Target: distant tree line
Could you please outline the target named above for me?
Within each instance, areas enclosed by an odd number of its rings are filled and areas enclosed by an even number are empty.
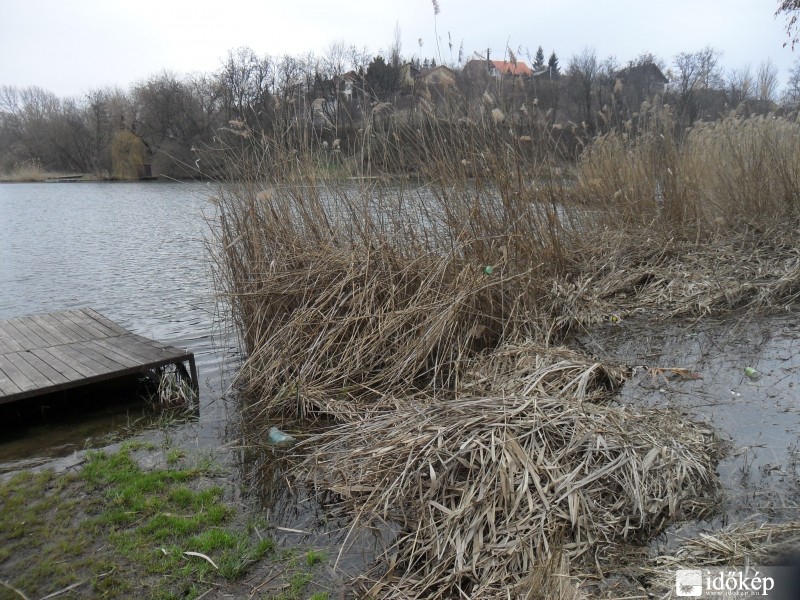
[[[555,51],[547,59],[541,46],[528,60],[534,74],[526,77],[490,77],[479,57],[472,61],[478,69],[446,64],[454,83],[422,84],[425,73],[439,65],[434,58],[401,58],[398,35],[385,57],[339,42],[330,45],[323,55],[259,56],[248,47],[229,51],[216,72],[181,75],[165,70],[124,90],[116,87],[95,88],[79,98],[63,98],[38,87],[0,87],[0,175],[20,164],[33,161],[48,170],[94,173],[112,178],[115,173],[115,145],[130,144],[132,135],[139,139],[151,173],[181,177],[198,175],[197,150],[220,147],[242,132],[266,132],[290,146],[323,144],[347,155],[357,153],[365,126],[380,126],[382,114],[408,120],[425,116],[441,119],[480,120],[496,108],[510,126],[523,122],[514,115],[534,111],[551,125],[578,124],[587,136],[629,123],[642,112],[643,103],[670,104],[682,127],[701,119],[714,119],[732,110],[751,112],[796,111],[800,102],[800,60],[790,72],[787,86],[779,96],[777,69],[767,60],[754,68],[722,69],[720,51],[710,48],[677,54],[670,63],[647,52],[622,66],[613,56],[601,60],[591,48],[572,56],[563,68]],[[503,60],[515,64],[521,61],[510,49]],[[659,72],[669,81],[659,85]]]

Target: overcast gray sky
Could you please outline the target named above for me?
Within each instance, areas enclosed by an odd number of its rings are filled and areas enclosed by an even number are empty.
[[[216,70],[227,50],[247,45],[259,54],[298,54],[310,51],[321,54],[331,41],[341,40],[376,52],[391,45],[396,25],[401,29],[404,55],[436,56],[435,24],[439,34],[442,57],[449,60],[448,31],[452,40],[454,59],[463,40],[466,55],[491,48],[493,57],[501,58],[507,46],[533,54],[540,44],[548,55],[554,49],[565,67],[570,56],[592,46],[601,58],[614,54],[622,64],[645,50],[662,56],[669,64],[679,51],[695,51],[709,45],[722,50],[724,66],[735,69],[750,63],[754,70],[760,62],[770,57],[779,70],[781,82],[798,56],[785,46],[784,18],[774,18],[776,0],[672,0],[668,2],[617,0],[575,0],[567,2],[540,0],[500,3],[472,0],[439,0],[440,12],[435,23],[431,0],[28,0],[0,0],[0,84],[20,86],[37,85],[61,95],[80,95],[90,89],[110,85],[127,86],[165,68],[180,73]]]

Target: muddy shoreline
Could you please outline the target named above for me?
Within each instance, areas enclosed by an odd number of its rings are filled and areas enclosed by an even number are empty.
[[[633,374],[616,396],[616,404],[674,409],[691,420],[705,423],[716,432],[725,450],[717,468],[722,488],[721,503],[710,521],[677,521],[637,554],[655,556],[680,546],[684,540],[701,532],[714,534],[733,523],[753,522],[780,523],[798,519],[800,500],[800,404],[797,400],[800,381],[800,327],[793,312],[779,314],[658,323],[618,319],[575,338],[581,350],[605,363],[629,366]],[[392,532],[348,532],[346,523],[327,518],[324,510],[302,488],[293,488],[280,471],[266,472],[280,462],[284,453],[241,448],[236,439],[226,446],[208,449],[185,427],[150,430],[131,438],[138,444],[177,449],[187,457],[210,455],[221,466],[213,479],[226,488],[226,498],[242,513],[266,518],[280,547],[311,548],[325,556],[319,568],[320,590],[343,595],[342,580],[367,567],[378,549],[389,542]],[[286,589],[262,585],[266,580],[286,582],[275,573],[286,569],[285,563],[267,560],[251,567],[242,582],[221,587],[219,582],[208,588],[246,598],[256,589],[264,597],[275,597]],[[640,580],[634,577],[610,574],[602,584],[588,582],[583,590],[593,595],[642,592]],[[24,470],[32,473],[53,470],[57,473],[79,472],[87,457],[82,450]],[[139,453],[144,468],[163,468],[166,451]],[[13,580],[15,573],[6,569],[8,563],[0,563],[0,579]],[[2,483],[12,479],[13,471],[0,476]],[[109,453],[120,449],[120,443],[105,448]],[[754,377],[745,374],[746,367],[758,371]]]

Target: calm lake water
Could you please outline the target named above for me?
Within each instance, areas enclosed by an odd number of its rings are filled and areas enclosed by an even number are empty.
[[[0,185],[0,319],[57,310],[91,307],[135,333],[194,351],[201,382],[201,407],[196,433],[211,442],[225,427],[225,406],[220,400],[228,382],[225,358],[234,352],[226,336],[215,324],[215,305],[209,260],[203,240],[210,228],[206,219],[214,217],[214,206],[209,200],[216,188],[212,183],[41,183]],[[73,428],[50,426],[45,435],[22,442],[0,444],[0,461],[65,451],[77,444]],[[91,433],[108,433],[121,416],[97,416]]]

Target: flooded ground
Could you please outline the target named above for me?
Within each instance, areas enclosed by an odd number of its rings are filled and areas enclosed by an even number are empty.
[[[580,338],[585,350],[605,361],[620,362],[635,367],[635,374],[621,390],[620,403],[675,408],[690,418],[708,423],[719,435],[727,452],[717,467],[723,490],[721,509],[711,523],[675,525],[662,543],[673,544],[682,536],[698,529],[715,529],[732,522],[753,519],[764,521],[780,521],[800,517],[800,326],[794,313],[769,316],[749,316],[694,322],[652,324],[627,321],[607,326]]]
[[[624,321],[599,328],[574,340],[586,352],[605,362],[628,365],[634,373],[621,390],[617,402],[628,405],[671,408],[689,420],[704,422],[718,435],[724,452],[717,469],[721,484],[720,505],[709,522],[677,521],[651,543],[651,552],[659,555],[699,532],[718,530],[732,523],[745,521],[780,522],[800,518],[800,326],[794,313],[779,314],[665,323]],[[283,479],[279,470],[269,472],[270,458],[264,455],[242,463],[248,470],[240,479],[262,482],[246,491],[259,506],[263,507],[284,530],[284,538],[323,547],[334,553],[336,567],[352,573],[364,567],[392,540],[390,526],[382,532],[350,531],[346,522],[334,522],[302,489],[287,491],[289,483]],[[261,465],[261,471],[254,471],[254,465]]]

